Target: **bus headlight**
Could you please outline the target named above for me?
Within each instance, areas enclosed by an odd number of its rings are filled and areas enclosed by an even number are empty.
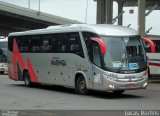
[[[144,71],[143,78],[148,78],[148,71]]]
[[[148,84],[148,82],[145,82],[143,85],[144,89]]]
[[[112,89],[114,89],[114,85],[110,84],[107,86]]]

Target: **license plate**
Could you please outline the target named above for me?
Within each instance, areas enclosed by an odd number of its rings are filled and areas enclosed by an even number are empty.
[[[127,86],[125,87],[129,88],[133,88],[134,86],[134,84],[127,84]]]

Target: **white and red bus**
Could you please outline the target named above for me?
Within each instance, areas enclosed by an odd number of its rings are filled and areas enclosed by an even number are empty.
[[[7,56],[8,42],[8,38],[0,38],[0,74],[8,74],[8,69]]]
[[[122,94],[126,90],[141,89],[145,89],[147,86],[148,73],[147,72],[147,60],[143,43],[143,40],[136,31],[130,28],[126,27],[109,25],[105,24],[94,25],[80,24],[71,25],[53,26],[44,29],[34,30],[22,32],[10,33],[8,43],[9,47],[8,56],[9,74],[9,78],[18,81],[24,81],[26,86],[30,86],[35,83],[48,84],[59,85],[72,88],[75,88],[76,91],[81,94],[86,94],[90,90],[107,91],[111,91],[117,94]]]
[[[151,36],[149,40],[150,42],[151,43],[145,42],[145,49],[147,53],[149,65],[149,74],[151,77],[160,76],[160,38],[155,36],[152,36],[152,38]]]

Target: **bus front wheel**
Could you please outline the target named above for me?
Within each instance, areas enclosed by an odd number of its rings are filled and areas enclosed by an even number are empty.
[[[27,70],[26,73],[25,71],[23,76],[25,85],[25,86],[29,87],[33,84],[32,83],[30,79],[30,76]]]
[[[151,78],[150,69],[148,66],[148,78],[150,79]]]
[[[83,76],[82,76],[78,77],[78,78],[76,82],[76,86],[77,84],[76,89],[76,90],[78,93],[83,95],[88,94],[88,90],[86,84],[86,82]]]

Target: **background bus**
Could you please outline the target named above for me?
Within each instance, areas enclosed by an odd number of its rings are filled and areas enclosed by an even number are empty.
[[[142,39],[135,30],[127,27],[117,26],[104,24],[94,25],[79,24],[75,25],[52,26],[45,29],[26,31],[28,32],[21,32],[13,33],[9,34],[9,39],[8,41],[9,49],[8,53],[9,77],[10,78],[17,81],[24,81],[26,86],[30,86],[34,83],[51,84],[74,88],[78,93],[82,94],[86,94],[88,91],[90,89],[102,91],[112,91],[113,93],[120,94],[126,90],[137,89],[145,89],[147,86],[148,73],[147,72],[147,61]]]
[[[8,38],[1,37],[0,40],[0,73],[3,74],[8,74],[8,70],[7,57],[8,43]]]
[[[146,41],[145,45],[145,49],[147,53],[149,65],[149,74],[151,77],[154,76],[160,76],[160,38],[156,37],[157,36],[153,36],[149,38],[154,44],[155,50],[155,51],[154,53],[151,49],[152,46],[148,43]]]

